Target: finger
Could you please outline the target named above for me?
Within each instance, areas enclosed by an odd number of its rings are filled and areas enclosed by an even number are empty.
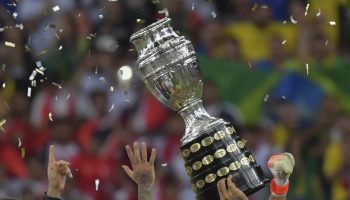
[[[141,151],[142,155],[141,153],[142,159],[143,162],[147,162],[147,152],[146,143],[144,142],[142,142],[142,153]]]
[[[139,146],[138,142],[134,142],[134,151],[135,161],[138,163],[142,162],[141,161],[140,153],[139,150]]]
[[[233,192],[235,192],[237,189],[235,185],[232,181],[232,176],[230,175],[229,177],[228,175],[227,182],[228,189],[232,191]]]
[[[218,181],[217,186],[218,191],[220,199],[220,200],[224,200],[224,197],[221,187],[223,181],[224,183],[225,179],[222,179]]]
[[[50,145],[49,154],[49,164],[53,164],[55,161],[55,160],[54,145]]]
[[[133,172],[128,166],[124,165],[122,165],[122,167],[124,171],[129,177],[130,178],[133,180],[134,180]]]
[[[224,199],[228,198],[228,191],[226,185],[226,179],[222,179],[222,180],[219,184],[222,194],[222,195]]]
[[[135,162],[133,151],[132,153],[132,151],[130,146],[128,144],[126,147],[126,151],[130,161],[133,166]]]
[[[66,161],[62,160],[60,160],[56,162],[58,165],[70,165],[70,163]]]
[[[154,164],[156,156],[156,149],[154,148],[152,148],[151,156],[150,157],[149,164],[152,166],[154,166]]]

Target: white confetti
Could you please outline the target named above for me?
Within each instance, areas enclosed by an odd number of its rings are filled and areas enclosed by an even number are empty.
[[[213,11],[212,10],[211,14],[213,18],[216,18],[217,16],[217,14]]]
[[[305,16],[307,16],[310,4],[309,3],[306,5],[305,12]]]
[[[13,14],[14,19],[16,19],[18,15],[17,11],[16,13],[15,11]]]
[[[4,89],[6,87],[6,83],[3,83],[2,86]]]
[[[286,24],[287,22],[287,20],[285,20],[281,23]]]
[[[192,5],[192,11],[196,8],[194,7],[195,5],[193,2]]]
[[[283,46],[286,42],[286,40],[283,40],[282,43]]]
[[[165,163],[162,163],[161,166],[163,167],[165,167],[169,164]]]
[[[328,46],[329,41],[327,40],[326,39],[325,46]]]
[[[264,98],[264,102],[266,102],[268,100],[269,96],[269,94],[266,94]]]
[[[111,112],[114,108],[114,104],[111,104],[113,105],[109,108],[109,112]]]
[[[16,24],[15,27],[21,30],[25,29],[24,28],[24,26],[21,22],[21,24]]]
[[[52,82],[52,85],[54,85],[58,87],[60,89],[62,89],[62,86],[54,82]]]
[[[286,99],[286,97],[284,96],[281,97],[284,99]]]
[[[99,19],[103,19],[105,17],[101,14],[99,14]]]
[[[96,192],[98,190],[100,181],[99,179],[95,179],[95,186]]]
[[[299,22],[295,20],[293,16],[293,15],[290,16],[290,20],[293,24],[297,24]]]
[[[39,68],[43,66],[41,62],[42,61],[37,61],[36,64],[37,67]]]
[[[111,93],[112,92],[114,91],[114,87],[112,85],[110,88]]]
[[[307,76],[309,73],[309,65],[310,64],[306,63],[306,68]]]
[[[33,70],[29,78],[30,81],[34,80],[36,75],[37,75],[37,71],[35,70]]]
[[[165,9],[158,11],[159,14],[163,14],[167,17],[169,17],[169,12],[167,8],[163,8]]]
[[[62,46],[61,44],[59,47],[59,51],[61,51],[63,47]]]
[[[30,97],[31,97],[31,87],[28,87],[27,92],[27,96]]]
[[[249,60],[249,64],[248,62],[250,68],[252,68],[252,65],[250,61]]]
[[[51,9],[55,12],[59,11],[60,9],[61,8],[57,5],[55,6]]]
[[[66,100],[68,100],[70,97],[71,96],[70,93],[66,96]]]
[[[18,136],[18,147],[21,147],[22,143],[20,138]]]
[[[5,29],[6,28],[0,27],[0,32],[3,32]]]
[[[48,116],[50,121],[53,122],[52,113],[50,112]]]
[[[335,26],[336,24],[336,22],[335,21],[330,21],[329,23],[331,26]]]
[[[0,130],[4,132],[5,132],[5,130],[3,126],[5,125],[6,121],[6,119],[2,119],[0,122]]]
[[[31,82],[31,86],[34,87],[38,86],[37,85],[37,84],[36,80],[32,80]]]
[[[319,17],[321,15],[321,11],[319,7],[317,14],[316,12],[316,17]]]
[[[5,46],[11,47],[14,48],[15,47],[15,43],[10,42],[6,41],[5,42]]]

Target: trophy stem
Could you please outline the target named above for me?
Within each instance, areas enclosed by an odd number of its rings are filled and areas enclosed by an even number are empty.
[[[178,112],[182,117],[184,120],[186,127],[185,134],[181,140],[182,145],[183,144],[193,139],[203,130],[211,123],[217,119],[209,115],[203,107],[202,102],[202,100],[198,100],[189,104],[183,108]]]

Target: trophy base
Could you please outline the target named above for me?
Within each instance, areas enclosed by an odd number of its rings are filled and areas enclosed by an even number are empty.
[[[236,187],[238,188],[247,195],[253,194],[254,193],[267,185],[269,181],[265,176],[261,168],[256,162],[252,154],[245,146],[245,141],[235,134],[234,128],[228,124],[221,123],[203,132],[199,137],[181,146],[181,150],[182,156],[185,162],[185,167],[187,172],[190,177],[193,189],[196,194],[197,199],[204,200],[220,200],[217,188],[217,183],[220,179],[225,178],[231,175]]]

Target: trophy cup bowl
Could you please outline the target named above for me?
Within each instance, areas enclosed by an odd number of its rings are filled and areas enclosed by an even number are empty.
[[[243,191],[246,195],[252,194],[265,186],[270,181],[265,176],[260,166],[256,163],[254,158],[250,151],[245,147],[245,143],[236,133],[235,129],[230,123],[223,120],[212,117],[203,108],[201,99],[203,87],[203,83],[199,71],[199,67],[195,52],[191,42],[187,40],[182,36],[177,35],[173,30],[170,24],[170,18],[164,18],[138,31],[131,36],[130,40],[134,45],[138,53],[137,67],[137,71],[143,81],[155,97],[165,105],[178,112],[184,119],[186,126],[185,134],[181,139],[181,152],[185,163],[185,167],[191,181],[193,190],[196,194],[197,199],[205,200],[208,199],[219,199],[216,184],[219,179],[232,175],[233,181],[239,189]]]

